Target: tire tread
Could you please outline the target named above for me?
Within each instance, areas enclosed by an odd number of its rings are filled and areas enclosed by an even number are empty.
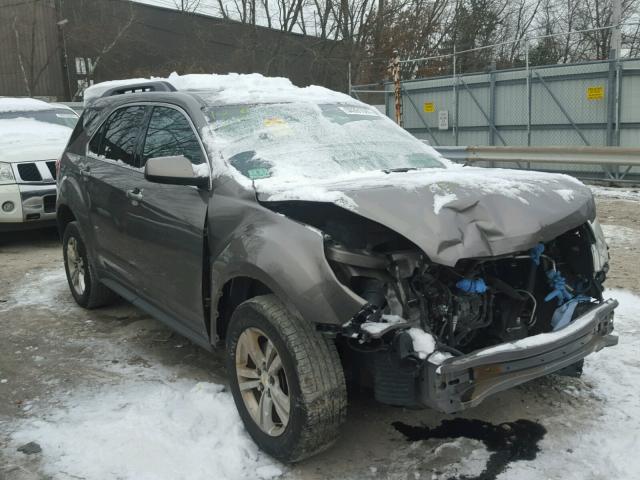
[[[315,325],[293,314],[273,295],[262,295],[247,300],[238,308],[250,306],[266,317],[281,334],[295,362],[299,379],[302,401],[307,411],[307,421],[293,450],[288,455],[287,461],[296,462],[320,452],[332,445],[338,437],[340,428],[346,418],[347,399],[344,374],[334,342],[317,331]]]

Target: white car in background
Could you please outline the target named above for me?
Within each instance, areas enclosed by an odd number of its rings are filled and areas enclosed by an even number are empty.
[[[68,107],[28,98],[16,98],[0,97],[0,231],[14,230],[55,225],[56,183],[56,163],[63,151],[78,119],[78,115]]]

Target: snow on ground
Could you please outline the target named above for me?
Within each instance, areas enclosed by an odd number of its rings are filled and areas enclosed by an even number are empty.
[[[17,447],[31,441],[37,441],[42,447],[40,464],[43,472],[55,478],[150,480],[246,479],[295,478],[294,474],[261,453],[244,431],[229,392],[219,384],[185,379],[172,368],[156,365],[144,368],[121,363],[111,366],[109,380],[62,392],[49,400],[50,404],[2,426],[11,432],[7,451],[18,457]],[[554,379],[522,388],[519,395],[527,409],[543,410],[544,414],[533,418],[548,430],[539,445],[540,451],[534,460],[512,462],[498,480],[597,480],[601,479],[634,480],[640,477],[640,401],[638,393],[640,382],[640,297],[623,290],[607,290],[606,295],[621,301],[616,316],[616,332],[620,337],[619,345],[599,352],[588,358],[582,380]],[[388,463],[393,466],[384,479],[428,478],[433,480],[476,477],[483,471],[491,454],[482,442],[466,438],[445,438],[398,443],[389,453]],[[5,310],[24,306],[16,292],[33,308],[50,307],[53,300],[65,306],[70,300],[61,271],[44,270],[19,284],[3,306]],[[58,287],[38,290],[36,285],[45,285],[43,278]],[[363,472],[358,478],[371,478],[371,472]],[[547,408],[549,394],[553,400]]]
[[[618,225],[601,224],[601,226],[608,244],[613,247],[628,248],[638,243],[638,236],[640,232],[632,228]]]
[[[3,303],[0,303],[0,312],[7,311],[17,307],[24,308],[32,307],[50,309],[54,307],[59,311],[64,311],[76,305],[70,295],[64,268],[62,268],[29,272],[19,281],[12,292],[5,298]]]
[[[640,189],[636,188],[605,187],[599,186],[595,186],[591,185],[590,187],[593,193],[597,197],[604,198],[619,199],[633,201],[640,201]]]
[[[10,443],[6,452],[19,462],[22,454],[17,452],[17,447],[33,441],[41,446],[41,472],[54,478],[82,478],[86,480],[118,479],[123,480],[194,480],[214,478],[218,480],[269,479],[281,476],[284,468],[260,451],[245,431],[231,395],[224,385],[183,378],[176,369],[157,365],[141,365],[122,362],[102,364],[97,356],[95,368],[103,373],[103,381],[96,384],[95,378],[87,378],[81,386],[72,390],[62,390],[28,413],[26,417],[10,422],[0,422],[0,429],[10,432]],[[30,309],[46,309],[64,314],[79,308],[73,303],[63,268],[31,272],[11,290],[0,305],[0,313]],[[71,339],[66,342],[79,343],[94,352],[106,350],[109,358],[126,358],[131,356],[130,347],[91,339]],[[0,382],[9,384],[0,372]]]
[[[534,460],[511,462],[505,471],[497,476],[497,480],[599,480],[603,479],[634,480],[640,478],[640,459],[637,453],[640,449],[640,399],[638,395],[640,380],[640,297],[623,290],[607,290],[605,296],[619,299],[620,305],[616,312],[615,333],[620,336],[619,345],[605,349],[587,358],[583,377],[579,380],[559,378],[526,385],[520,389],[523,405],[537,411],[542,407],[545,413],[534,420],[542,424],[547,431],[539,445],[540,451]],[[427,478],[431,480],[450,480],[496,478],[480,475],[490,455],[482,443],[464,438],[439,440],[430,439],[401,444],[390,455],[389,463],[395,465],[386,478],[390,479]]]
[[[64,471],[68,477],[95,480],[114,478],[125,480],[180,480],[215,479],[219,480],[268,479],[282,475],[281,468],[259,451],[244,430],[231,396],[221,385],[180,380],[172,381],[152,381],[132,375],[116,385],[107,385],[74,393],[62,407],[54,409],[40,418],[27,421],[12,435],[14,447],[36,440],[42,448],[44,472],[54,476]]]
[[[620,338],[619,345],[604,350],[587,359],[582,381],[592,385],[594,391],[570,390],[566,392],[576,398],[569,404],[540,421],[549,430],[540,445],[542,451],[534,461],[516,463],[500,478],[524,480],[544,478],[570,480],[601,479],[631,480],[640,478],[640,459],[637,454],[640,449],[640,398],[638,394],[640,383],[640,327],[637,322],[640,317],[640,296],[621,290],[607,290],[606,295],[620,300],[620,307],[616,310],[615,332]],[[589,396],[594,396],[594,406],[589,411],[580,411],[575,407],[576,403],[587,401]]]

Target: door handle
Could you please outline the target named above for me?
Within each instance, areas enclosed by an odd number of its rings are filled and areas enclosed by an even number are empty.
[[[138,188],[134,188],[136,189],[128,190],[126,193],[127,198],[132,199],[130,200],[141,201],[143,198],[143,190]]]

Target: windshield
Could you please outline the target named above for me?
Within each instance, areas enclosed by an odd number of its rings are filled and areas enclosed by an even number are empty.
[[[59,108],[57,109],[30,111],[20,111],[0,112],[0,119],[28,118],[47,123],[74,128],[78,119],[78,115],[71,111],[66,109]]]
[[[290,177],[328,178],[344,174],[377,170],[397,170],[444,167],[435,152],[373,108],[365,105],[341,104],[326,104],[322,105],[295,103],[280,104],[238,105],[215,106],[206,110],[208,119],[215,133],[216,146],[231,165],[247,177],[253,180],[272,177]]]

